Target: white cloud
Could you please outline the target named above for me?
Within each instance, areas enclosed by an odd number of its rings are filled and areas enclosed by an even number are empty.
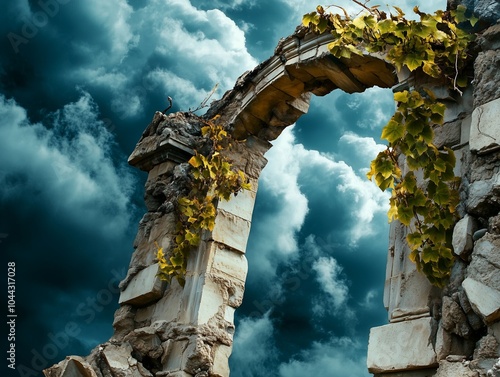
[[[39,205],[50,201],[58,204],[50,209],[52,213],[86,227],[100,230],[104,236],[117,237],[122,236],[130,220],[130,204],[129,199],[134,181],[130,173],[123,168],[115,165],[112,160],[113,136],[105,127],[104,123],[97,118],[97,108],[91,97],[86,93],[82,93],[81,99],[52,114],[50,129],[45,128],[41,123],[30,124],[25,110],[14,102],[0,95],[0,118],[2,122],[0,129],[0,158],[2,162],[0,173],[0,180],[4,181],[0,189],[0,196],[4,201],[21,196],[31,191],[36,192],[38,197],[26,197],[24,202],[28,205],[34,201]]]
[[[366,366],[366,359],[363,355],[365,351],[356,340],[344,337],[342,338],[334,338],[327,342],[317,342],[313,343],[312,347],[304,351],[300,354],[300,358],[293,359],[279,366],[279,376],[284,377],[320,376],[324,375],[342,377],[346,376],[365,377],[369,376]]]
[[[337,310],[347,302],[349,290],[348,289],[347,282],[341,277],[342,269],[334,257],[321,257],[313,263],[312,268],[317,274],[316,279],[320,285],[320,287],[324,292],[328,294],[329,298],[334,310]]]
[[[288,259],[296,256],[299,249],[297,242],[297,232],[301,229],[308,211],[308,201],[298,185],[298,177],[300,173],[299,161],[295,157],[294,137],[290,130],[285,130],[275,142],[272,148],[267,152],[266,157],[269,162],[262,172],[259,182],[259,190],[264,191],[266,196],[270,196],[273,201],[274,212],[260,217],[258,222],[253,222],[252,239],[249,246],[252,250],[254,262],[252,268],[258,270],[258,275],[270,278],[274,276],[278,264]]]
[[[332,187],[336,188],[344,203],[348,204],[354,225],[350,230],[350,245],[355,246],[361,238],[374,234],[376,225],[372,221],[377,213],[385,213],[388,208],[389,194],[381,191],[371,182],[367,180],[365,176],[358,175],[353,168],[343,161],[335,161],[332,157],[313,150],[307,150],[300,144],[295,144],[292,157],[300,162],[300,167],[302,171],[308,172],[308,181],[317,183],[317,189],[325,191],[325,201],[328,195],[334,195]],[[364,149],[376,151],[378,148],[372,138],[363,138],[347,136],[351,141],[355,141],[360,149]]]
[[[232,377],[270,376],[272,372],[268,368],[276,366],[277,352],[274,343],[274,328],[268,312],[263,317],[257,318],[245,318],[240,321],[235,333],[233,352],[230,359],[230,364],[237,367],[230,371]]]

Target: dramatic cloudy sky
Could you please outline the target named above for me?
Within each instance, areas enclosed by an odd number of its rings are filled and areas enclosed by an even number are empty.
[[[156,110],[164,109],[167,95],[174,98],[174,111],[194,109],[218,82],[217,99],[233,85],[237,77],[271,55],[280,37],[291,34],[303,15],[318,5],[305,0],[149,0],[1,0],[0,25],[0,244],[3,274],[7,275],[7,262],[16,262],[16,347],[18,371],[13,373],[2,363],[9,376],[42,376],[40,371],[70,354],[84,355],[111,336],[113,314],[117,307],[117,282],[124,277],[132,251],[132,242],[145,207],[141,201],[145,175],[126,165],[126,160]],[[393,110],[392,92],[375,88],[357,96],[336,92],[324,98],[313,98],[309,114],[282,134],[268,154],[269,164],[262,174],[247,254],[250,268],[244,303],[237,313],[237,330],[230,365],[234,377],[366,376],[365,355],[369,328],[387,322],[382,302],[388,227],[385,215],[388,198],[363,177],[367,166],[380,148],[379,131]],[[446,6],[443,0],[422,3],[421,9],[431,11]],[[422,0],[396,2],[407,11]],[[341,1],[353,13],[358,11],[346,1]]]

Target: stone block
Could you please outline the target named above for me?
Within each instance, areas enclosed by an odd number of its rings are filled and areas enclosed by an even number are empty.
[[[479,53],[475,60],[474,65],[474,106],[480,106],[500,97],[500,85],[498,85],[500,78],[500,57],[497,51],[484,51]],[[493,2],[494,0],[488,0]]]
[[[216,377],[229,377],[230,373],[228,361],[231,354],[232,346],[220,345],[215,349],[212,371],[211,376]]]
[[[151,317],[151,322],[160,321],[166,321],[171,322],[179,320],[179,313],[181,305],[183,295],[183,291],[179,284],[175,283],[168,286],[167,290],[162,298],[153,306],[154,308],[153,313]]]
[[[487,233],[477,241],[476,241],[470,264],[467,271],[467,276],[485,285],[498,291],[500,291],[500,236]]]
[[[232,195],[229,201],[224,200],[220,200],[217,207],[220,209],[246,220],[251,221],[256,196],[256,192],[248,190],[244,190],[239,192],[236,196]]]
[[[201,288],[201,297],[199,303],[194,303],[198,305],[194,310],[197,315],[197,324],[199,325],[208,323],[210,319],[218,313],[220,306],[224,304],[224,293],[220,285],[208,277],[205,277],[203,284]]]
[[[158,264],[156,263],[142,270],[136,275],[131,280],[125,289],[120,295],[119,302],[121,304],[128,304],[136,306],[144,306],[158,300],[162,296],[165,282],[161,281],[156,275],[158,271]]]
[[[212,268],[209,270],[213,274],[223,274],[240,281],[244,283],[245,282],[248,270],[248,263],[246,258],[244,254],[239,253],[238,251],[234,251],[223,248],[217,245],[215,254],[213,260]]]
[[[478,107],[473,112],[470,133],[470,148],[472,152],[483,153],[487,153],[492,150],[500,148],[500,127],[498,121],[500,117],[500,97],[483,105]]]
[[[437,373],[434,377],[449,377],[454,376],[459,377],[478,377],[477,372],[473,371],[466,365],[461,362],[449,362],[445,360],[441,360],[439,363],[439,367]]]
[[[489,287],[471,278],[466,278],[462,284],[473,310],[488,324],[490,324],[500,319],[500,291]]]
[[[489,179],[474,181],[469,187],[468,199],[466,203],[467,213],[481,217],[489,217],[498,214],[498,210],[500,209],[500,173],[496,173]]]
[[[383,373],[434,367],[437,363],[436,354],[430,341],[432,334],[432,318],[428,317],[403,322],[393,323],[383,326],[372,328],[370,332],[367,361],[367,365],[370,373]]]
[[[442,317],[441,324],[444,329],[461,337],[465,338],[469,338],[472,334],[472,330],[469,325],[467,320],[466,315],[458,303],[448,296],[443,296],[442,313]]]
[[[212,232],[212,236],[213,240],[226,245],[232,248],[245,253],[251,224],[250,221],[244,219],[222,210],[218,210],[214,228]]]
[[[391,322],[403,320],[408,317],[425,315],[429,313],[429,308],[428,303],[432,288],[432,286],[425,277],[426,276],[415,270],[409,273],[403,273],[392,278],[391,284],[392,288],[390,296],[391,300],[389,310],[390,320]],[[407,263],[410,264],[409,260]]]
[[[475,219],[469,215],[465,215],[455,226],[453,232],[452,244],[454,253],[459,256],[464,260],[467,261],[469,256],[472,251],[473,245],[473,241],[472,237],[473,233],[477,230],[477,223]]]
[[[134,361],[137,362],[137,360],[133,359],[131,355],[133,350],[129,343],[125,343],[120,346],[118,345],[109,344],[105,346],[102,352],[107,363],[111,370],[115,373],[128,376],[129,374],[126,373],[130,368]]]
[[[439,148],[446,146],[451,147],[455,145],[460,143],[461,129],[461,125],[462,121],[459,119],[442,125],[438,125],[434,127],[434,144]]]

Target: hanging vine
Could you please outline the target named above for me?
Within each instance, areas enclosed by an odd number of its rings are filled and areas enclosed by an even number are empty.
[[[387,148],[372,161],[367,177],[375,182],[381,190],[391,190],[389,221],[398,220],[410,229],[406,240],[411,249],[410,258],[434,285],[442,287],[447,283],[454,260],[451,243],[452,229],[457,220],[456,207],[459,201],[459,178],[454,176],[455,156],[450,148],[438,149],[433,142],[434,134],[433,125],[443,125],[446,106],[439,102],[430,90],[416,82],[412,88],[393,94],[397,105],[395,113],[383,129],[381,137],[389,142]],[[366,11],[352,20],[344,9],[344,16],[328,12],[320,5],[314,11],[303,16],[303,25],[318,33],[330,32],[334,38],[327,48],[335,57],[349,59],[353,54],[380,53],[401,72],[405,67],[411,72],[418,72],[435,79],[442,79],[452,89],[462,94],[461,88],[467,86],[467,78],[463,70],[468,61],[467,46],[474,36],[458,27],[459,23],[467,21],[473,26],[478,19],[466,16],[466,9],[462,6],[450,12],[436,11],[433,15],[421,12],[416,6],[413,11],[420,17],[419,21],[407,20],[400,8],[394,7],[396,14],[379,11],[378,6],[368,7],[354,0]],[[421,174],[426,182],[418,185],[417,174]],[[399,154],[405,154],[406,160],[399,160]],[[406,161],[406,166],[401,166],[402,161]]]
[[[243,171],[233,169],[231,160],[226,156],[225,152],[231,150],[234,141],[221,124],[215,124],[217,118],[205,122],[205,126],[201,128],[201,133],[209,142],[211,152],[206,156],[196,151],[194,156],[188,162],[191,167],[192,185],[189,194],[178,199],[177,208],[177,215],[178,219],[176,232],[174,237],[175,245],[168,258],[158,245],[157,257],[159,265],[159,277],[163,280],[171,281],[175,277],[181,286],[184,286],[188,255],[191,249],[199,245],[201,232],[205,230],[212,231],[215,225],[216,211],[216,203],[220,200],[229,200],[232,195],[236,195],[240,190],[252,188]]]

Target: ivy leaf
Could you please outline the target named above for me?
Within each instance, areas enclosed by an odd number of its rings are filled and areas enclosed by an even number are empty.
[[[439,171],[441,172],[445,172],[447,167],[447,165],[445,161],[441,159],[437,159],[434,163],[434,168]]]
[[[404,179],[401,184],[404,189],[408,192],[410,193],[414,193],[417,187],[416,177],[412,171],[408,172],[404,178]]]
[[[407,103],[409,99],[409,92],[405,90],[406,91],[398,92],[394,93],[394,100],[397,102]]]
[[[303,16],[302,22],[303,26],[308,27],[309,27],[310,24],[317,25],[319,22],[320,17],[316,11],[310,13],[308,13]]]
[[[395,25],[393,21],[390,19],[386,19],[384,20],[383,20],[378,23],[378,27],[382,35],[390,32],[394,30],[395,29]]]
[[[425,248],[424,248],[421,254],[421,258],[424,263],[434,262],[438,262],[440,258],[439,254],[437,250],[431,247],[427,247]]]
[[[427,143],[428,144],[432,142],[434,137],[434,132],[431,126],[427,124],[423,126],[423,128],[421,132],[420,133],[421,138],[422,136],[423,141]]]
[[[398,207],[398,218],[404,225],[409,226],[411,221],[413,217],[413,209],[403,204],[399,206]]]
[[[425,73],[430,76],[435,78],[439,78],[442,72],[439,66],[433,62],[429,61],[425,61],[422,68]]]
[[[375,177],[375,179],[376,183],[381,190],[384,191],[388,188],[393,188],[394,186],[394,178],[391,176],[386,179],[387,178],[384,178],[382,174],[378,173]]]
[[[416,136],[420,134],[426,124],[420,119],[410,119],[412,120],[406,122],[406,129],[408,133],[414,136]]]
[[[441,205],[445,205],[449,203],[450,199],[450,190],[446,183],[440,181],[437,184],[436,190],[433,197],[432,198],[437,204]]]
[[[413,196],[409,198],[409,203],[411,206],[418,207],[425,207],[427,203],[427,199],[422,190],[418,189],[419,190],[416,190]]]
[[[203,163],[203,161],[199,154],[195,154],[197,155],[192,156],[188,162],[189,162],[189,164],[195,168],[196,168],[200,167]]]
[[[413,71],[420,67],[424,61],[425,60],[420,53],[416,52],[412,52],[407,54],[404,60],[404,64],[407,66],[410,71]]]
[[[389,222],[390,224],[393,220],[398,218],[398,210],[396,204],[395,206],[395,202],[391,202],[390,207],[387,214],[388,216]]]
[[[382,132],[381,138],[385,139],[391,143],[395,143],[395,142],[403,137],[405,132],[404,126],[391,119],[383,129]]]
[[[414,247],[411,248],[417,248],[421,245],[422,241],[422,237],[420,233],[418,232],[411,232],[413,233],[409,233],[406,238],[409,245]]]

